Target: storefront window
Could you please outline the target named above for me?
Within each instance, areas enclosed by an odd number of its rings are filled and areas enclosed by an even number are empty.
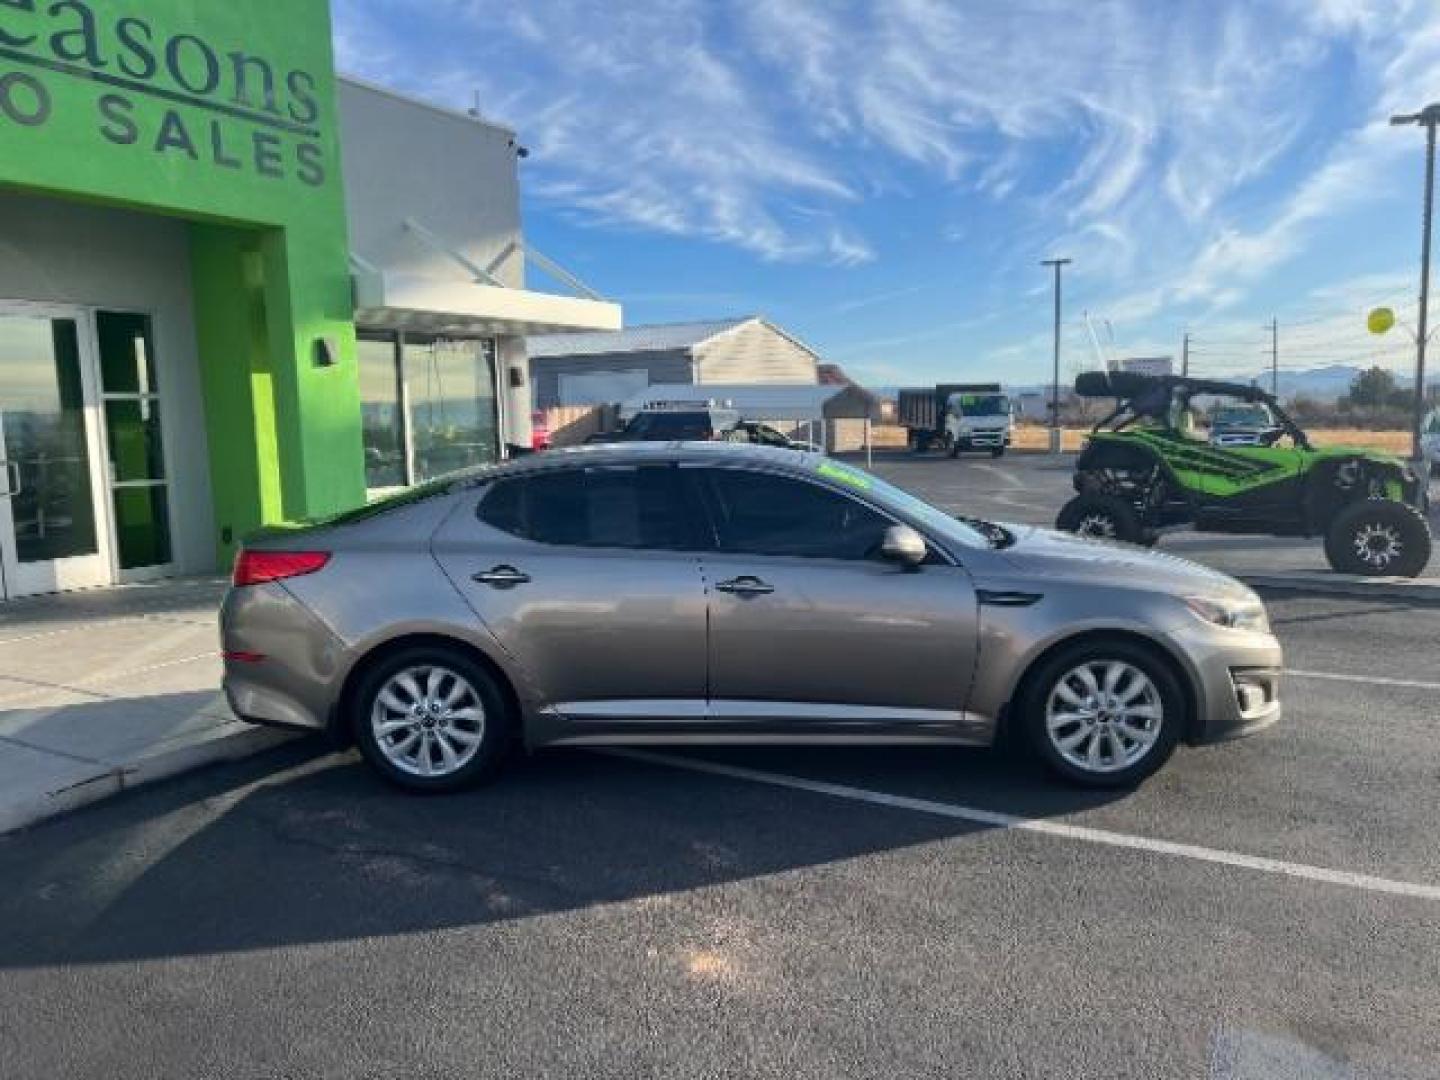
[[[407,482],[407,467],[396,341],[392,337],[362,337],[358,343],[358,361],[362,416],[362,426],[367,488],[373,490],[404,486]]]
[[[455,470],[496,460],[500,446],[495,373],[495,344],[491,339],[416,339],[407,337],[402,346],[404,374],[408,391],[410,429],[414,456],[414,481],[424,481]]]

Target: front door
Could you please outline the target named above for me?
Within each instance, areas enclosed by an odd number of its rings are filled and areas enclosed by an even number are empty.
[[[91,315],[81,309],[28,304],[0,304],[0,483],[0,570],[5,598],[107,584],[112,574],[104,503],[106,480],[97,467],[102,458],[93,355],[94,334]]]
[[[881,538],[893,520],[861,501],[824,486],[790,476],[739,469],[685,469],[708,491],[719,550],[704,556],[710,627],[710,713],[712,720],[759,733],[837,736],[904,735],[983,740],[990,729],[964,712],[976,660],[978,620],[976,594],[966,571],[939,559],[913,570],[877,558]]]

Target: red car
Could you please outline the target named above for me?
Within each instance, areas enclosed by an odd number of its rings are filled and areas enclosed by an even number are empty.
[[[542,410],[535,410],[532,414],[532,443],[531,450],[536,451],[542,451],[550,448],[551,440],[546,417],[546,413]]]

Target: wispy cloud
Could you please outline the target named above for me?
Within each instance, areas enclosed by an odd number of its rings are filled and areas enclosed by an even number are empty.
[[[1120,323],[1221,319],[1291,267],[1325,226],[1412,181],[1398,166],[1415,158],[1414,133],[1389,129],[1386,114],[1440,97],[1440,7],[1432,0],[1173,0],[884,0],[427,0],[334,0],[340,61],[351,70],[466,108],[478,93],[483,110],[517,128],[533,153],[524,170],[528,195],[572,223],[618,232],[688,238],[772,262],[844,268],[877,263],[895,269],[897,299],[913,286],[904,273],[918,241],[891,233],[894,217],[931,218],[922,240],[954,241],[960,258],[995,253],[982,272],[1008,285],[973,295],[1016,295],[1035,278],[1034,258],[1052,249],[1075,255],[1089,305]],[[901,346],[954,319],[869,336]],[[881,300],[860,297],[829,306],[830,315],[880,312]]]

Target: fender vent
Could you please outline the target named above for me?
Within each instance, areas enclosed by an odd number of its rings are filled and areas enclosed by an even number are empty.
[[[1032,606],[1043,598],[1043,594],[1017,591],[1004,591],[978,590],[977,597],[979,604],[987,606],[1014,607],[1025,607]]]

